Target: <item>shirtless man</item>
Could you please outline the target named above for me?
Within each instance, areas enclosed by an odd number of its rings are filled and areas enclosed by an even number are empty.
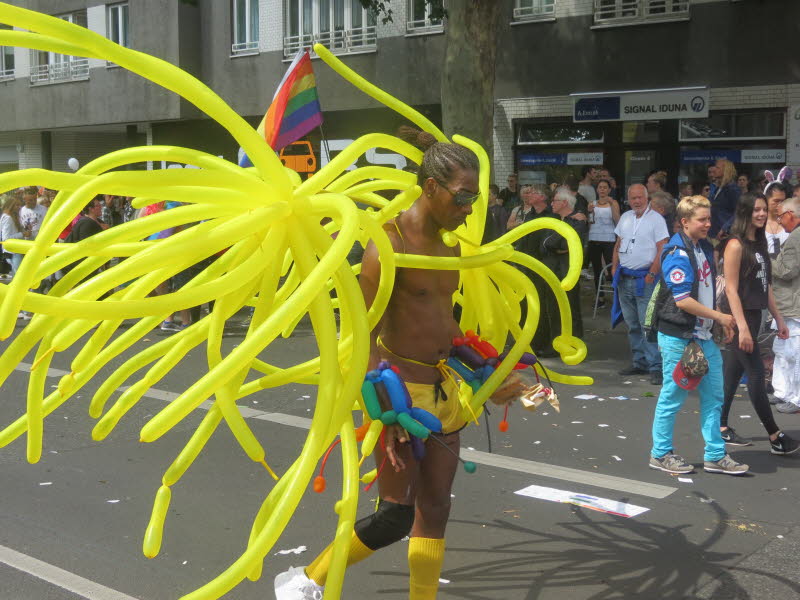
[[[369,369],[375,369],[380,361],[387,360],[397,367],[410,392],[414,405],[429,411],[442,421],[442,433],[425,442],[425,456],[419,463],[413,458],[407,432],[397,425],[385,427],[385,454],[392,468],[384,468],[377,479],[381,501],[376,512],[356,523],[347,565],[364,559],[375,551],[409,536],[410,600],[435,599],[444,552],[444,535],[450,509],[451,487],[458,464],[459,432],[466,423],[461,415],[457,384],[440,370],[439,363],[448,358],[453,337],[462,335],[454,318],[452,297],[459,283],[459,272],[421,269],[398,269],[393,293],[382,320],[371,333]],[[437,142],[430,134],[408,129],[401,132],[401,137],[426,151],[417,178],[423,193],[411,207],[385,226],[395,252],[446,257],[460,256],[459,249],[446,246],[441,239],[441,229],[452,231],[464,223],[478,197],[478,163],[474,154],[462,146]],[[276,576],[275,587],[277,600],[302,600],[322,597],[331,554],[330,546],[306,568],[298,567]],[[380,265],[376,248],[371,242],[364,252],[360,283],[368,307],[374,301],[380,278]],[[375,451],[377,465],[383,463],[384,451],[378,446]]]

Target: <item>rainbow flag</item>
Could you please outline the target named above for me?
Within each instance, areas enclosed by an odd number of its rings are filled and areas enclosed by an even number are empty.
[[[302,137],[322,123],[322,115],[312,65],[308,51],[300,50],[291,63],[277,89],[266,114],[257,128],[258,133],[263,136],[267,144],[276,152]],[[240,151],[239,165],[243,167],[253,166],[245,152]]]

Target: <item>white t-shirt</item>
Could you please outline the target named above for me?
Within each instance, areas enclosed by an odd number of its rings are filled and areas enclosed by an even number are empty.
[[[594,221],[590,226],[588,241],[615,242],[615,226],[614,226],[612,209],[610,205],[600,206],[595,203],[593,209]]]
[[[578,189],[578,193],[586,199],[589,204],[595,203],[597,199],[597,195],[594,186],[587,184],[580,184]]]
[[[766,232],[766,236],[768,248],[768,252],[771,258],[775,259],[778,255],[784,243],[790,234],[784,230],[782,230],[777,234]]]
[[[705,306],[714,310],[714,291],[712,279],[712,270],[705,254],[700,246],[695,244],[694,249],[695,259],[697,263],[698,267],[696,275],[698,286],[698,301]],[[695,337],[702,340],[708,340],[712,338],[712,332],[713,320],[697,317],[694,333]]]
[[[640,269],[649,268],[656,258],[656,243],[668,239],[669,235],[663,217],[648,206],[642,216],[637,218],[634,210],[629,210],[622,214],[614,232],[620,238],[619,255],[619,264],[623,267],[630,269]]]
[[[32,240],[36,238],[47,211],[46,207],[37,204],[31,209],[26,206],[22,206],[20,210],[19,217],[20,224],[25,228],[30,228],[32,232],[30,239]]]

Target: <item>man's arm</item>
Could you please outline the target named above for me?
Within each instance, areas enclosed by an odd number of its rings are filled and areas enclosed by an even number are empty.
[[[787,240],[778,256],[774,261],[772,265],[772,276],[784,281],[790,281],[800,277],[800,249],[797,247],[800,246],[800,239],[795,236],[796,240],[789,239]]]
[[[656,251],[655,258],[653,262],[650,267],[650,273],[654,273],[652,277],[648,274],[649,275],[645,278],[651,280],[647,283],[653,283],[658,277],[661,271],[661,256],[664,246],[667,241],[667,238],[665,238],[656,243]]]
[[[617,237],[613,251],[612,264],[612,276],[615,274],[619,264],[619,251],[621,238],[618,235]]]

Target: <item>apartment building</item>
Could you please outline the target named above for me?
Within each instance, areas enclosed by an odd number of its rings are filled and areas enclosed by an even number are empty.
[[[666,168],[674,181],[700,178],[708,162],[724,155],[750,174],[787,163],[800,167],[800,65],[793,47],[800,21],[800,3],[787,0],[499,0],[504,11],[498,38],[494,154],[495,180],[502,183],[509,172],[518,170],[523,181],[556,181],[588,164],[607,163],[620,181],[630,185],[654,167]],[[81,24],[117,42],[171,62],[198,77],[255,125],[260,120],[288,63],[298,48],[321,42],[365,77],[439,122],[441,115],[439,88],[446,22],[434,20],[426,0],[389,0],[394,19],[388,23],[364,10],[359,0],[198,0],[195,6],[175,0],[137,0],[103,3],[93,0],[18,0],[11,2]],[[0,120],[0,170],[39,166],[67,171],[66,159],[75,155],[82,163],[111,150],[137,144],[172,144],[197,148],[235,160],[238,145],[223,129],[182,98],[108,62],[5,47],[0,53],[0,99],[7,118]],[[328,145],[320,144],[320,131],[309,136],[322,164],[350,139],[372,131],[393,132],[403,120],[350,86],[319,61],[314,60]],[[403,165],[398,157],[374,151],[361,161]]]

